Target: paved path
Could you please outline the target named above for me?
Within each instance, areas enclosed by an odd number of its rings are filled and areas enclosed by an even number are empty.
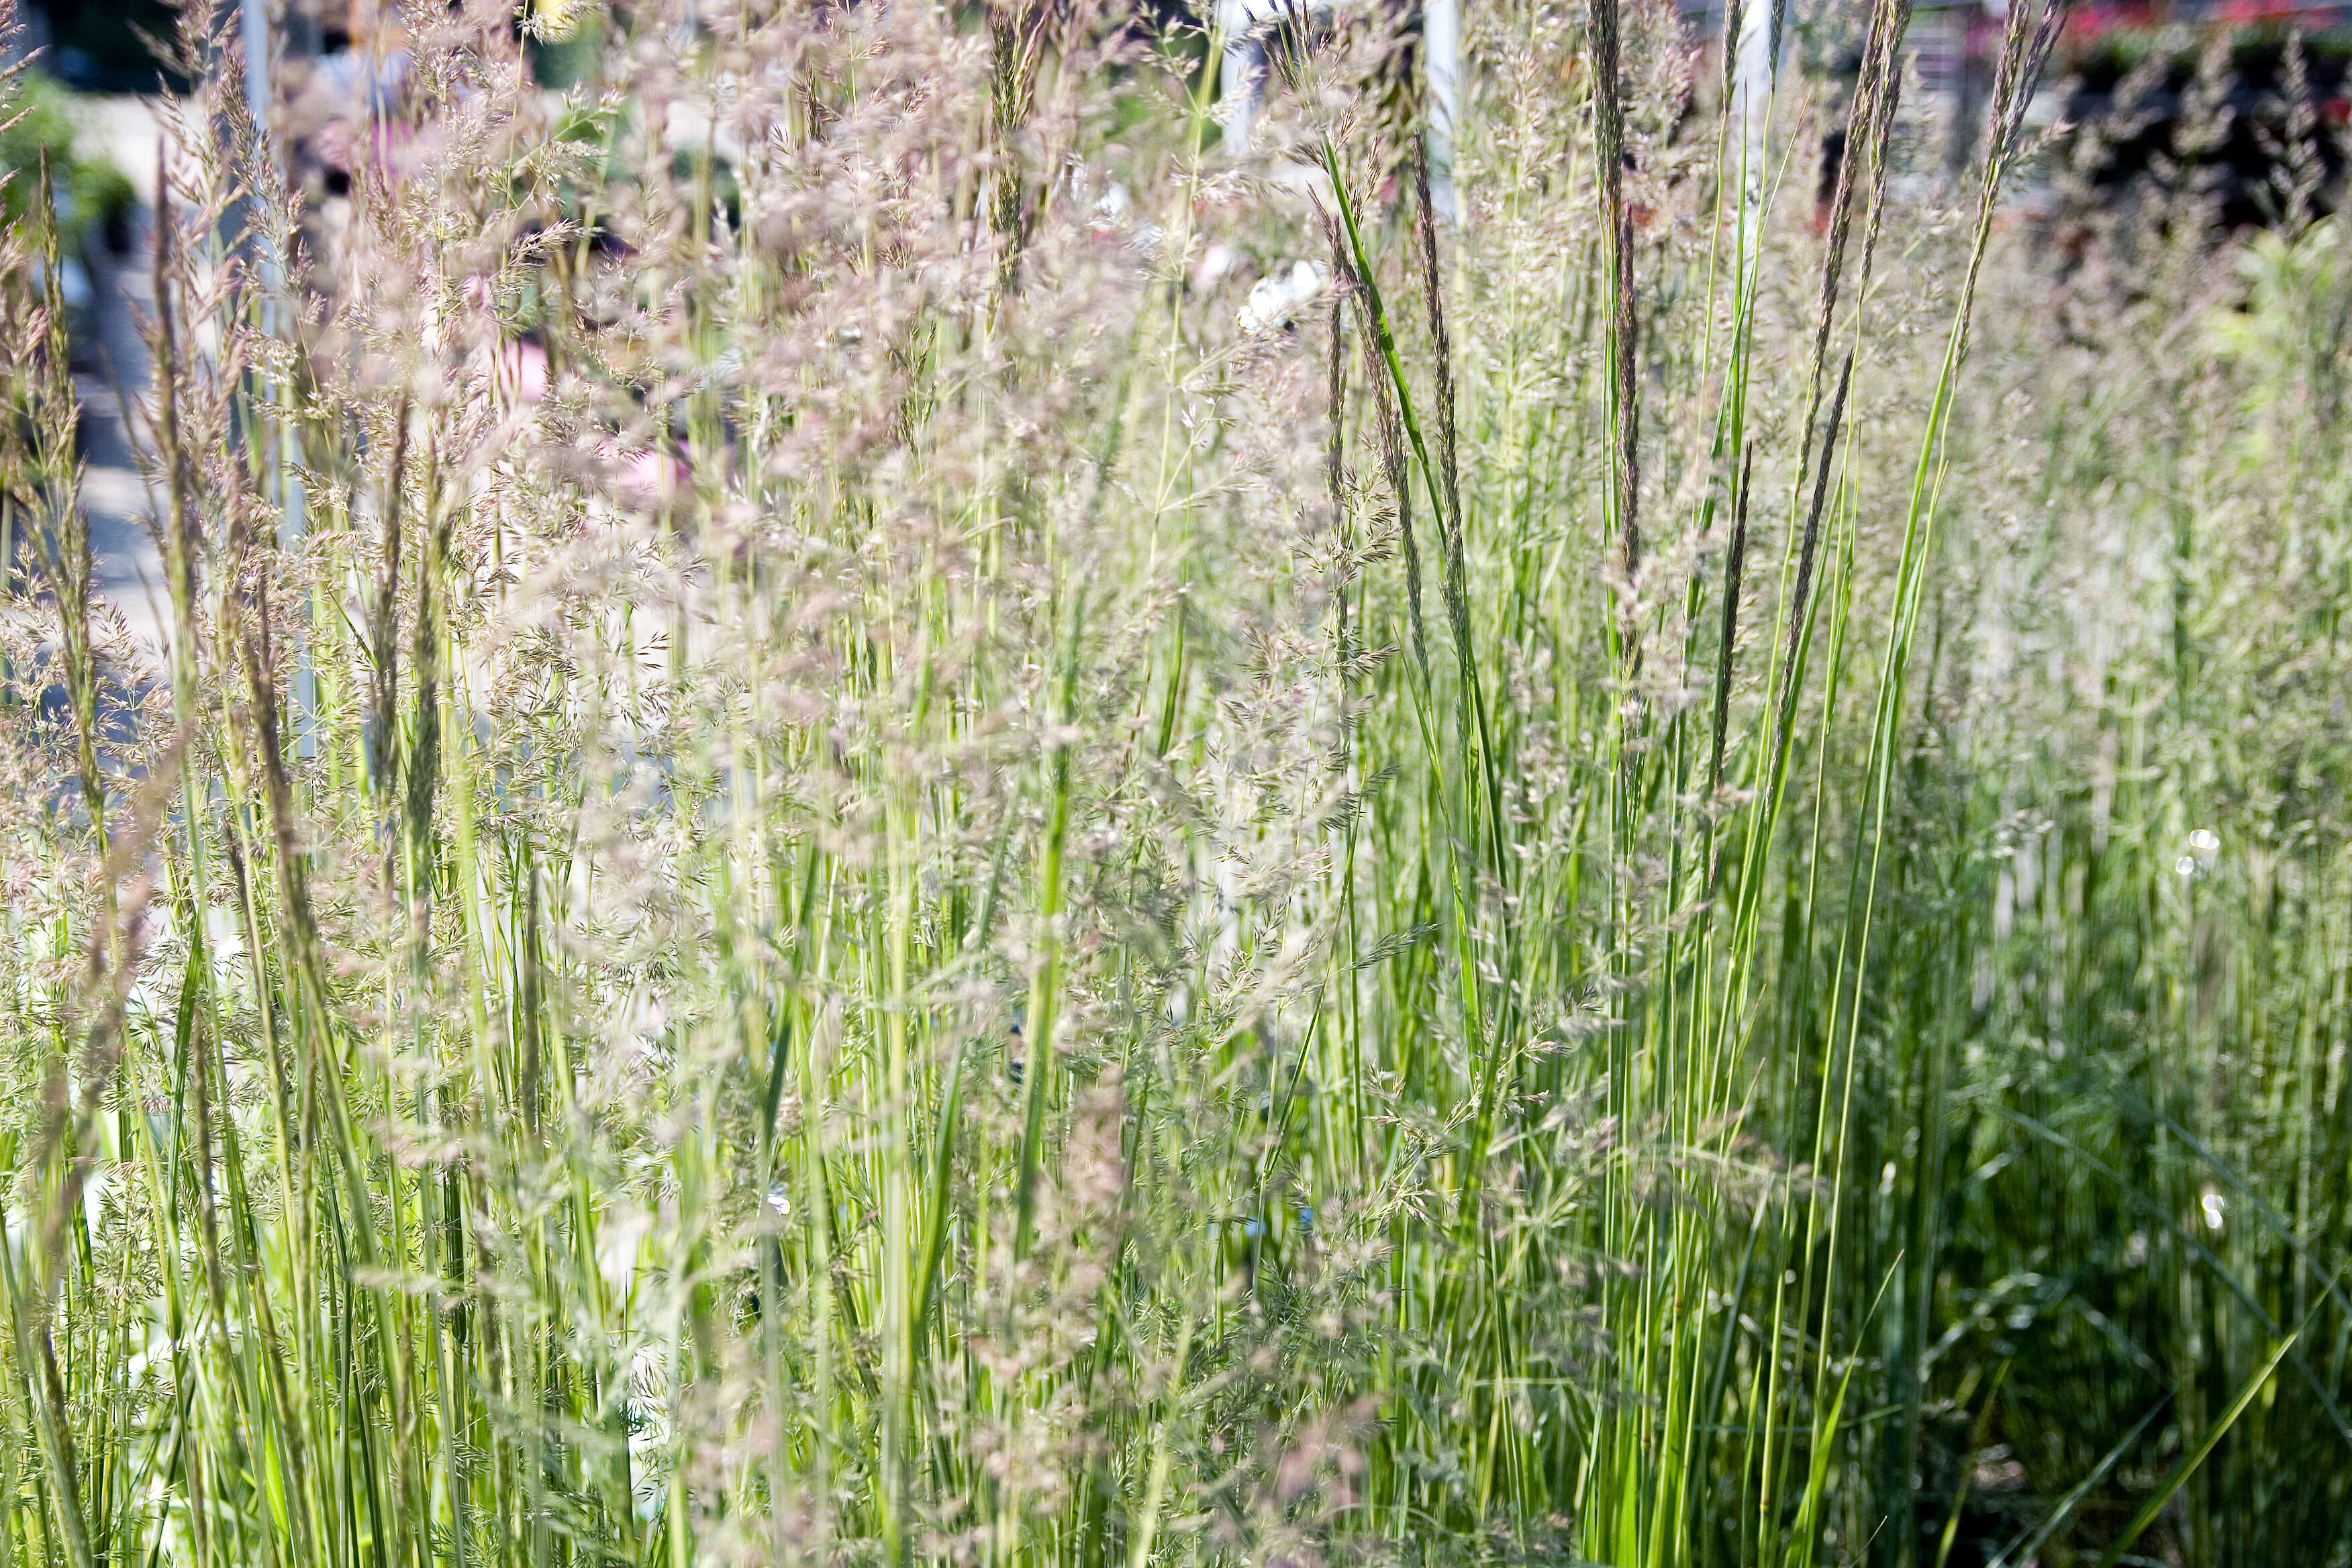
[[[139,314],[152,308],[150,217],[161,132],[148,101],[135,98],[85,99],[79,150],[104,153],[124,172],[142,198],[126,250],[119,255],[94,246],[89,268],[95,300],[87,339],[75,349],[75,383],[82,403],[83,503],[90,520],[97,591],[120,609],[138,639],[160,659],[171,618],[160,559],[150,523],[151,500],[136,459],[139,423],[134,412],[151,381],[148,354],[138,327]]]

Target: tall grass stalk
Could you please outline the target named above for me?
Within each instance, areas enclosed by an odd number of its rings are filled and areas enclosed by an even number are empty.
[[[188,8],[152,242],[153,381],[140,414],[170,635],[142,648],[94,584],[50,205],[0,251],[8,561],[0,1029],[6,1081],[0,1561],[48,1565],[1483,1563],[2352,1562],[2346,849],[2338,664],[2344,268],[2306,192],[2283,236],[2226,252],[2196,227],[2193,180],[2053,278],[2013,196],[2027,161],[2073,178],[2027,114],[2063,13],[2011,6],[1974,178],[1952,188],[1903,87],[1908,5],[1874,0],[1819,232],[1799,195],[1827,116],[1798,82],[1764,115],[1661,7],[1514,0],[1468,14],[1444,210],[1407,52],[1370,13],[1274,23],[1247,153],[1213,135],[1225,42],[1097,6],[532,5],[524,33],[602,39],[594,80],[547,93],[503,5],[408,12],[395,87],[322,126],[246,115],[231,16]],[[2229,254],[2242,279],[2188,330],[2157,311]],[[302,147],[347,159],[349,191],[303,182]]]

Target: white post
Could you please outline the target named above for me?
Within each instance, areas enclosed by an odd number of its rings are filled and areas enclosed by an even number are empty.
[[[245,57],[245,87],[247,110],[258,134],[267,128],[270,100],[269,60],[269,21],[266,0],[241,0],[240,15]]]
[[[1449,219],[1458,220],[1459,211],[1454,178],[1454,139],[1459,106],[1461,23],[1460,0],[1423,0],[1423,30],[1430,121],[1427,139],[1433,202],[1438,211]]]
[[[1760,258],[1760,241],[1770,120],[1777,63],[1773,57],[1773,0],[1745,0],[1733,64],[1731,116],[1733,123],[1731,153],[1740,184],[1739,233],[1741,239],[1739,263],[1745,278],[1751,279]]]
[[[1251,34],[1255,19],[1250,0],[1218,0],[1215,20],[1218,39],[1222,40],[1219,82],[1219,111],[1224,144],[1236,154],[1247,152],[1257,100],[1265,72],[1263,47]]]
[[[245,97],[255,136],[266,144],[272,106],[270,21],[267,0],[240,0],[240,21],[245,57]],[[307,635],[298,625],[292,701],[298,755],[307,760],[316,750],[316,677]],[[282,510],[278,540],[282,550],[299,549],[306,531],[305,500],[299,477],[292,470],[282,446],[283,431],[268,455]],[[255,241],[263,296],[261,303],[263,331],[273,331],[278,320],[277,297],[284,285],[283,269],[272,241],[257,230]],[[276,193],[253,192],[249,200],[274,200]]]
[[[1770,57],[1773,0],[1747,0],[1741,16],[1733,76],[1734,113],[1738,131],[1738,150],[1743,166],[1752,169],[1760,159],[1772,94],[1775,63]]]

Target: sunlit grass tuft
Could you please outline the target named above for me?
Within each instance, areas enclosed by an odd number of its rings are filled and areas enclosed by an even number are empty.
[[[2352,1550],[2343,774],[2342,272],[2309,205],[2220,293],[2193,178],[2054,277],[2013,196],[2028,166],[2074,175],[2026,127],[2061,14],[2013,7],[1971,172],[1936,184],[1943,134],[1904,106],[1906,5],[1871,5],[1825,211],[1808,200],[1823,121],[1801,81],[1750,107],[1664,10],[1477,8],[1443,202],[1398,42],[1364,15],[1279,30],[1246,153],[1217,123],[1223,43],[1098,10],[742,7],[601,16],[603,77],[555,103],[497,6],[412,17],[400,89],[336,122],[352,183],[303,205],[299,138],[253,136],[217,16],[192,10],[152,262],[154,381],[142,412],[170,639],[142,649],[93,596],[47,209],[6,242],[5,816],[0,1561],[37,1564],[1563,1562],[1709,1563],[2341,1563]]]

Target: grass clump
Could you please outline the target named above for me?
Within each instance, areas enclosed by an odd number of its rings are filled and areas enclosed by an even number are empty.
[[[177,145],[156,220],[146,433],[171,636],[143,650],[95,599],[43,221],[19,227],[6,269],[10,580],[5,995],[8,1167],[0,1542],[46,1563],[1593,1562],[2345,1561],[2344,844],[2333,669],[2340,500],[2333,230],[2307,219],[2181,328],[2215,251],[2184,208],[2054,281],[2005,214],[2056,12],[2012,9],[1979,163],[1958,186],[1895,181],[1949,144],[1904,107],[1906,6],[1875,5],[1824,212],[1787,193],[1819,123],[1796,83],[1773,106],[1736,95],[1662,9],[1481,7],[1456,134],[1434,172],[1391,37],[1354,13],[1266,37],[1273,70],[1244,153],[1217,123],[1221,48],[1097,9],[731,6],[561,18],[606,34],[601,76],[552,101],[501,7],[411,14],[398,87],[354,109],[351,194],[300,208],[218,60],[228,16],[185,13]]]

